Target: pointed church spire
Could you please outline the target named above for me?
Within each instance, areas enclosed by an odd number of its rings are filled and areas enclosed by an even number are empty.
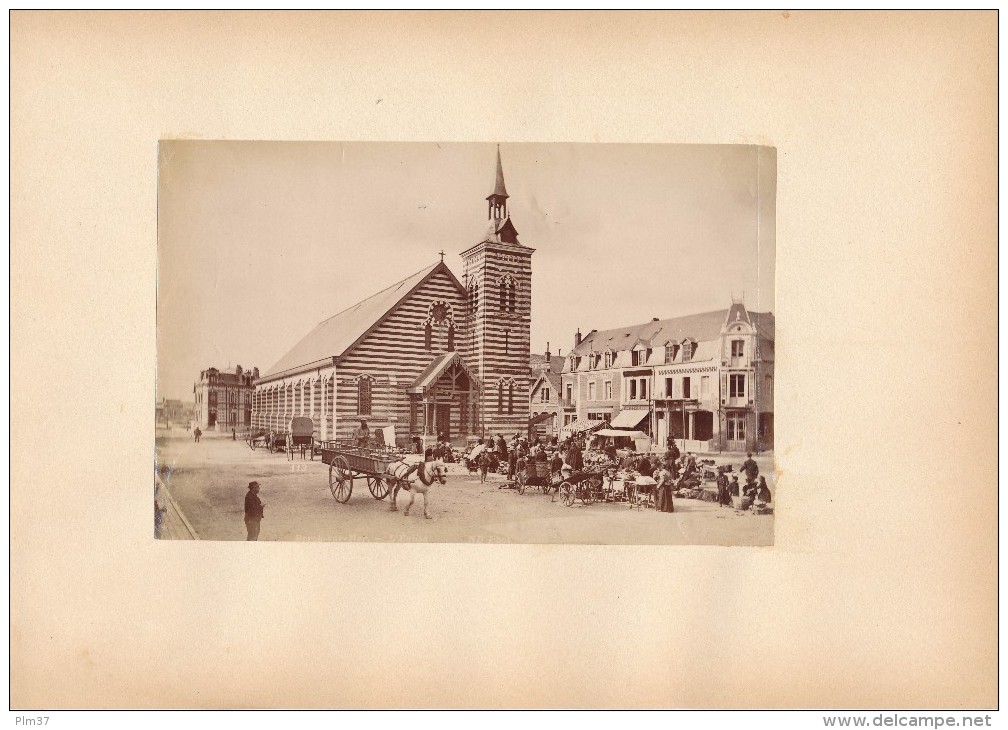
[[[507,201],[508,195],[505,186],[500,154],[499,144],[497,148],[496,169],[495,186],[493,191],[486,199],[488,202],[488,220],[499,222],[507,218]]]
[[[505,199],[509,197],[506,190],[503,173],[500,152],[500,148],[498,143],[497,148],[496,170],[495,187],[492,196],[503,198]]]

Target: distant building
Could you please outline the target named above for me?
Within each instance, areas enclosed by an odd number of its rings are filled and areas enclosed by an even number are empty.
[[[252,421],[252,412],[254,381],[260,376],[257,366],[248,371],[239,365],[232,371],[221,371],[213,366],[201,372],[199,381],[194,384],[194,422],[204,431],[211,430],[228,431],[232,429],[250,428]]]
[[[566,359],[561,379],[564,426],[573,431],[597,420],[607,420],[612,428],[643,431],[651,437],[651,444],[662,449],[671,435],[692,451],[743,451],[773,446],[774,314],[749,312],[741,302],[736,302],[728,309],[651,322],[599,332],[595,329],[582,338],[579,330],[575,336],[575,346]]]
[[[156,425],[166,427],[174,425],[188,425],[192,423],[194,416],[194,403],[185,403],[179,399],[171,399],[163,398],[155,404],[155,413]]]
[[[547,437],[558,435],[563,424],[563,410],[561,402],[561,374],[565,361],[561,355],[551,355],[549,342],[544,355],[530,354],[530,371],[529,436],[537,435]]]

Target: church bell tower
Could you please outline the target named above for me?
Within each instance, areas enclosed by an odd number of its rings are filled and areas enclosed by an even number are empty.
[[[463,261],[463,283],[467,290],[466,320],[468,337],[466,354],[479,376],[481,388],[479,420],[472,432],[489,437],[501,434],[508,438],[515,433],[526,435],[529,418],[529,376],[531,277],[531,257],[534,250],[520,243],[517,232],[508,212],[508,198],[498,144],[494,185],[487,201],[488,227],[482,240],[461,253]]]

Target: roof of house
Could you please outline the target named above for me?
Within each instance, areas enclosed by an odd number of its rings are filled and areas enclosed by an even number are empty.
[[[264,374],[265,378],[305,365],[340,356],[353,346],[404,299],[438,270],[443,269],[455,280],[454,276],[443,261],[439,261],[336,314],[318,324],[286,354]]]
[[[560,371],[559,370],[555,372],[542,372],[533,384],[532,388],[530,390],[530,396],[536,392],[540,380],[545,379],[548,384],[553,388],[553,391],[558,397],[560,393],[562,383]]]
[[[233,369],[223,370],[212,367],[204,371],[203,374],[209,373],[211,370],[215,371],[216,380],[215,385],[245,385],[244,377],[253,376],[253,369],[243,371],[243,374],[240,378]],[[207,382],[204,378],[202,382]]]
[[[529,360],[530,369],[535,370],[544,368],[546,361],[545,355],[537,353],[531,353]],[[565,361],[564,356],[555,355],[551,355],[550,360],[550,371],[558,373],[562,371]]]
[[[594,331],[584,336],[580,344],[569,353],[579,357],[592,352],[604,352],[607,348],[616,351],[631,349],[641,341],[656,346],[662,346],[669,342],[677,344],[688,338],[700,342],[718,339],[730,310],[723,309],[713,311],[654,321],[602,331]],[[773,340],[773,314],[749,312],[750,320],[767,339]]]

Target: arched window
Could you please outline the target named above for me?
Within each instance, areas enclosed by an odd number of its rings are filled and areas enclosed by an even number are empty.
[[[477,282],[473,282],[470,286],[468,294],[469,294],[469,311],[474,314],[478,308],[478,295],[479,287]]]
[[[513,416],[514,410],[514,381],[509,381],[508,404],[508,414]]]
[[[371,387],[371,380],[367,377],[361,377],[358,381],[358,415],[371,415],[371,402],[372,398]]]
[[[498,382],[498,398],[497,411],[499,415],[503,414],[503,381]]]
[[[455,348],[455,328],[454,324],[451,324],[448,329],[448,343],[447,347],[448,351],[453,351]]]
[[[502,279],[500,282],[499,303],[499,307],[501,311],[506,311],[507,303],[507,287],[505,281]]]
[[[516,306],[516,289],[515,285],[511,282],[509,282],[508,291],[508,311],[512,313],[515,312]]]
[[[430,321],[427,321],[424,326],[425,338],[425,349],[430,350],[432,346],[432,325]]]

